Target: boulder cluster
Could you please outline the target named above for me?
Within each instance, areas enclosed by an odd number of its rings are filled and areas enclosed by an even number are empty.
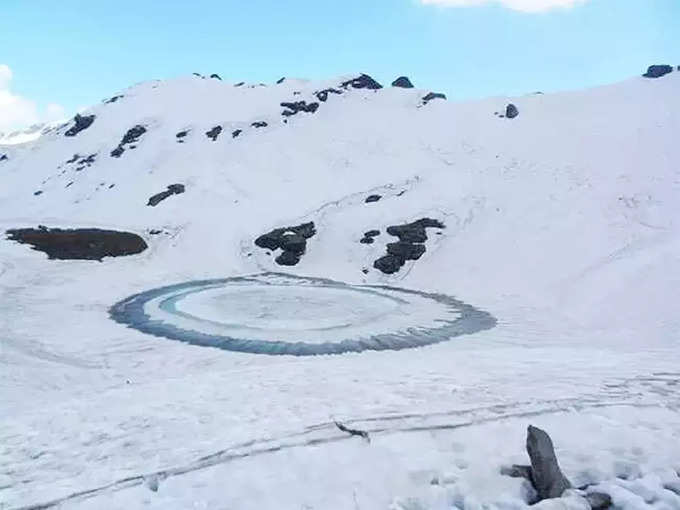
[[[423,218],[407,224],[389,226],[386,233],[399,238],[399,242],[389,243],[387,246],[387,255],[376,260],[373,265],[375,268],[386,274],[393,274],[401,269],[407,260],[417,260],[426,252],[425,241],[428,239],[426,231],[427,228],[436,228],[441,229],[446,227],[440,220],[428,218]]]
[[[127,148],[131,149],[135,149],[137,145],[134,145],[145,132],[147,131],[145,127],[141,125],[137,125],[132,128],[128,130],[117,147],[110,153],[111,157],[119,158],[124,152]]]
[[[301,257],[306,251],[306,241],[317,233],[313,221],[295,226],[284,227],[275,229],[258,237],[255,241],[255,245],[261,248],[273,251],[280,248],[283,252],[276,257],[275,262],[280,265],[287,266],[291,266],[295,265],[299,262]]]

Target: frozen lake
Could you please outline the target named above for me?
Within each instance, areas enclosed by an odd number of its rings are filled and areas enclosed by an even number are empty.
[[[369,350],[395,350],[432,344],[493,327],[496,320],[489,314],[450,296],[382,286],[355,286],[325,279],[266,273],[260,275],[188,282],[150,290],[131,297],[113,306],[110,313],[113,319],[146,333],[199,345],[249,353],[303,355],[336,354]]]

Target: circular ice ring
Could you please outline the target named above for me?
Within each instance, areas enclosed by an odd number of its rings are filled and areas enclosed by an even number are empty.
[[[387,286],[351,285],[326,279],[305,277],[276,273],[265,273],[256,275],[186,282],[149,290],[132,296],[112,306],[109,313],[113,320],[145,333],[193,344],[246,353],[301,356],[358,352],[366,350],[396,350],[425,346],[494,327],[497,321],[488,313],[449,296]],[[280,305],[289,309],[287,314],[271,308]]]

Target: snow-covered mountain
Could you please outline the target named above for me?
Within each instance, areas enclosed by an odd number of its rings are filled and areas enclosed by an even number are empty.
[[[61,121],[59,122],[40,123],[32,125],[27,128],[6,132],[0,132],[0,146],[8,146],[22,144],[36,141],[41,136],[49,133],[65,122]]]
[[[213,509],[219,501],[237,508],[349,508],[384,508],[395,498],[432,490],[430,469],[441,474],[448,462],[461,484],[442,488],[493,503],[521,490],[498,481],[481,467],[521,451],[522,414],[545,408],[554,413],[585,402],[649,405],[626,413],[582,411],[574,425],[537,412],[563,443],[578,449],[574,429],[596,435],[588,455],[612,460],[597,464],[602,476],[614,473],[617,431],[656,422],[656,439],[637,443],[649,465],[663,465],[672,452],[657,453],[658,438],[672,437],[678,414],[661,415],[654,406],[678,405],[677,396],[639,381],[658,373],[676,385],[680,324],[680,163],[676,148],[680,124],[680,71],[655,78],[642,77],[589,90],[455,103],[418,88],[381,87],[364,74],[320,82],[286,79],[275,84],[238,84],[201,76],[141,83],[118,93],[30,143],[0,147],[0,230],[27,227],[99,227],[138,233],[149,247],[142,254],[96,261],[56,261],[9,240],[0,240],[0,339],[3,343],[2,398],[8,419],[0,432],[11,474],[0,474],[0,497],[11,508],[53,500],[130,477],[190,464],[195,460],[263,437],[293,444],[333,417],[365,423],[391,416],[422,415],[422,422],[488,419],[500,413],[511,420],[460,439],[387,436],[366,450],[358,444],[314,454],[305,448],[268,460],[251,459],[170,481],[155,494],[142,486],[124,492],[103,490],[94,499],[71,504],[118,507],[188,508],[197,500]],[[137,292],[183,281],[236,276],[270,271],[363,284],[380,284],[454,296],[491,313],[499,323],[489,331],[419,349],[300,358],[258,356],[190,346],[128,330],[108,319],[109,306]],[[420,254],[386,273],[378,262],[398,239],[386,229],[426,218],[443,226],[429,227]],[[299,260],[281,260],[282,250],[255,245],[258,236],[314,222]],[[296,471],[316,480],[305,497],[294,486]],[[577,452],[565,460],[568,470],[585,472]],[[513,434],[520,444],[485,438]],[[236,484],[226,488],[222,476]]]

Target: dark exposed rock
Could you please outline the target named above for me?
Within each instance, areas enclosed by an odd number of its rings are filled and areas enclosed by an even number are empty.
[[[287,78],[283,77],[281,78],[275,82],[277,83],[275,84],[282,84],[285,80]]]
[[[216,73],[214,73],[210,75],[210,78],[215,79],[217,79],[221,81],[221,77]]]
[[[338,95],[342,94],[342,92],[334,88],[329,88],[316,92],[315,95],[319,101],[324,102],[326,102],[329,94],[334,94]]]
[[[70,164],[76,162],[80,156],[81,155],[77,154],[78,153],[74,154],[72,158],[66,161],[67,164]]]
[[[556,457],[552,441],[546,432],[533,426],[529,426],[527,432],[526,448],[531,461],[531,476],[534,487],[538,494],[539,500],[561,497],[564,492],[572,487],[571,483],[567,479],[561,471]]]
[[[148,205],[154,207],[159,203],[169,197],[176,194],[180,194],[185,192],[185,186],[182,184],[172,184],[167,186],[167,190],[154,195],[148,199],[147,207]]]
[[[508,104],[506,108],[505,115],[507,118],[512,119],[518,116],[519,112],[517,108],[514,104]]]
[[[73,137],[82,131],[90,127],[94,121],[96,117],[95,115],[83,116],[76,114],[74,118],[75,124],[69,129],[65,132],[65,136],[69,137]]]
[[[216,141],[223,129],[220,125],[214,127],[205,133],[206,136],[213,141]]]
[[[386,274],[392,274],[397,272],[403,266],[405,262],[402,258],[392,255],[388,254],[376,260],[373,265],[375,268]]]
[[[382,197],[381,195],[373,194],[374,195],[370,195],[365,199],[365,203],[370,203],[379,201]]]
[[[315,113],[319,107],[319,103],[315,102],[308,103],[305,101],[298,101],[296,102],[284,102],[280,103],[281,108],[282,107],[286,109],[282,112],[282,116],[291,116],[295,115],[300,112]]]
[[[254,241],[258,247],[269,250],[275,250],[280,248],[284,251],[274,260],[280,265],[294,265],[298,263],[301,256],[306,252],[306,240],[314,236],[316,232],[314,223],[310,222],[294,226],[278,228],[260,236]]]
[[[159,229],[151,229],[150,231],[149,229],[149,234],[152,235],[157,235],[162,233],[163,231]]]
[[[96,159],[97,153],[94,153],[76,160],[77,165],[76,171],[80,171],[87,167],[89,167],[94,163]]]
[[[669,65],[650,65],[646,73],[641,76],[649,78],[658,78],[670,73],[673,71],[673,67]]]
[[[280,265],[285,266],[293,266],[300,262],[300,255],[293,252],[287,251],[283,251],[280,255],[276,257],[275,262]]]
[[[364,233],[364,237],[375,237],[380,235],[380,231],[378,230],[370,230]]]
[[[50,259],[72,260],[76,259],[87,260],[99,260],[108,256],[114,257],[140,253],[146,249],[147,245],[141,237],[133,233],[96,229],[69,229],[26,228],[7,230],[8,239],[32,246],[34,250],[41,251],[47,254]]]
[[[390,226],[386,229],[388,234],[398,237],[402,242],[417,243],[424,243],[427,239],[426,228],[445,228],[444,224],[438,220],[427,218],[422,218],[411,223],[400,225]]]
[[[417,244],[399,241],[401,242],[390,243],[386,245],[388,254],[407,260],[417,260],[425,253],[426,249],[424,244]]]
[[[123,98],[125,96],[121,95],[116,95],[107,100],[104,101],[105,104],[109,104],[117,102],[118,100]]]
[[[7,155],[5,154],[1,154],[0,157],[0,161],[5,161],[9,159]]]
[[[405,88],[413,88],[413,85],[408,77],[404,76],[401,76],[391,83],[392,87]]]
[[[382,85],[380,84],[371,77],[365,74],[361,74],[360,76],[344,82],[341,85],[342,88],[346,88],[351,87],[355,89],[367,89],[374,90],[381,89]]]
[[[242,132],[242,130],[241,129],[237,129],[232,132],[232,138],[237,138]]]
[[[387,229],[388,234],[395,236],[399,238],[399,242],[391,243],[387,244],[387,250],[388,254],[375,261],[374,267],[387,274],[391,274],[398,271],[405,264],[406,260],[417,260],[425,253],[426,249],[424,243],[427,239],[426,228],[445,228],[444,224],[438,220],[427,218],[423,218],[407,224],[389,226]]]
[[[147,131],[145,127],[141,125],[137,125],[132,128],[128,130],[122,139],[118,147],[111,152],[111,156],[117,158],[121,156],[125,150],[125,145],[129,145],[133,144],[138,141],[141,136]]]
[[[181,139],[185,138],[188,134],[189,132],[188,130],[184,130],[179,132],[175,135],[178,140],[178,141],[182,141]]]
[[[584,496],[590,506],[592,510],[606,510],[612,506],[612,499],[610,495],[604,493],[598,492],[590,492]]]
[[[431,101],[435,99],[441,99],[445,100],[447,99],[445,94],[441,93],[430,92],[422,98],[423,104],[426,104]]]
[[[290,252],[294,253],[298,255],[302,255],[305,251],[306,247],[306,240],[302,235],[295,233],[289,232],[282,235],[280,241],[280,248],[285,252]]]
[[[244,82],[241,82],[237,83],[233,86],[236,87],[240,87],[244,85],[246,83]]]
[[[374,238],[370,237],[364,237],[358,241],[362,244],[372,244],[375,242]]]
[[[531,466],[525,465],[519,465],[515,464],[511,466],[505,466],[501,467],[501,475],[508,476],[514,478],[522,478],[527,480],[533,484],[531,470]]]
[[[267,127],[268,125],[268,123],[263,121],[256,121],[251,124],[252,127],[257,128]]]
[[[34,196],[39,196],[43,194],[43,191],[42,190],[38,190],[33,193]]]
[[[202,78],[204,78],[204,76],[199,73],[195,72],[191,73],[195,76]]]

